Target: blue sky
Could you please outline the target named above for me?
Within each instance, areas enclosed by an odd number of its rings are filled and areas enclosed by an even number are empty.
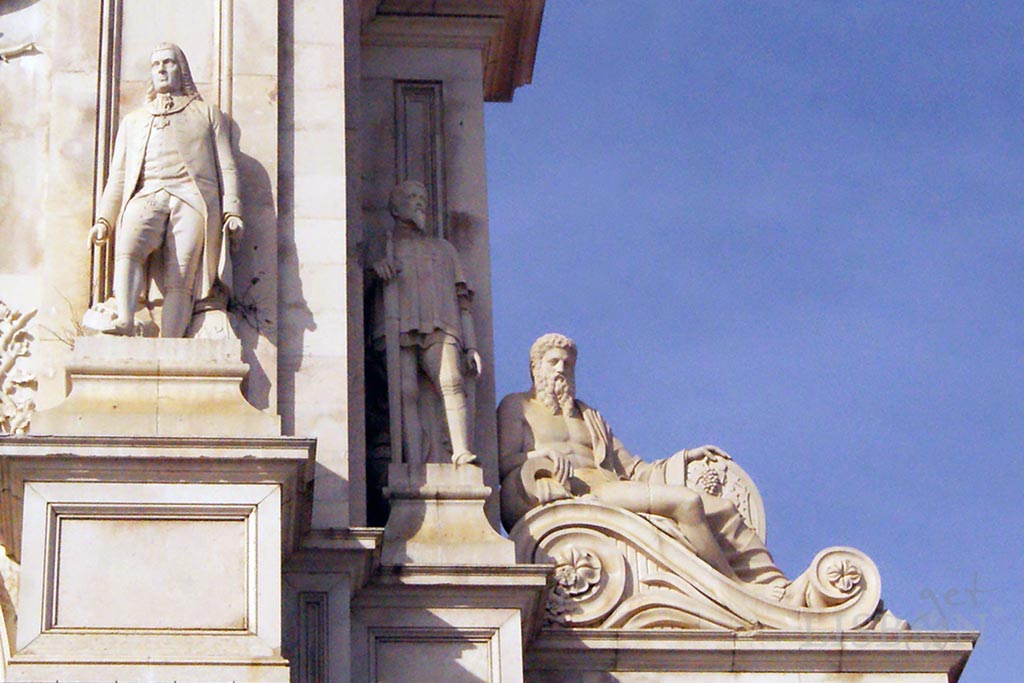
[[[728,2],[553,0],[547,3],[534,79],[510,104],[487,105],[488,161],[498,396],[528,386],[526,351],[536,335],[564,331],[579,343],[578,393],[605,415],[625,444],[645,458],[663,457],[684,446],[713,443],[725,448],[753,475],[766,502],[770,546],[784,571],[796,576],[822,547],[846,543],[869,553],[882,572],[886,605],[920,629],[980,629],[983,635],[962,679],[966,683],[1014,679],[1016,655],[1023,650],[1024,486],[1024,326],[1021,309],[1024,262],[1024,3]]]

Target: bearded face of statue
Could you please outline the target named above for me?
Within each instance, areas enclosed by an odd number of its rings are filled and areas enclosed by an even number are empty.
[[[427,192],[420,182],[408,181],[397,187],[392,199],[393,215],[398,221],[415,226],[421,233],[426,229]]]
[[[547,350],[533,366],[534,387],[535,397],[556,414],[561,413],[570,416],[575,413],[575,383],[574,378],[575,360],[566,349],[555,347]]]

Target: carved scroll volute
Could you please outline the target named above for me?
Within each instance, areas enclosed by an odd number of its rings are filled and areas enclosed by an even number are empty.
[[[892,615],[880,613],[881,581],[877,567],[864,553],[850,547],[832,547],[819,552],[806,571],[789,585],[782,601],[755,587],[727,577],[696,556],[691,549],[643,516],[595,501],[563,500],[539,506],[526,514],[509,533],[519,562],[549,564],[553,566],[553,581],[547,605],[548,622],[563,627],[643,629],[649,628],[774,629],[793,631],[823,631],[863,629],[902,630],[907,624]]]
[[[545,537],[536,549],[532,561],[541,564],[549,563],[554,565],[554,581],[546,607],[548,622],[561,625],[584,626],[599,623],[623,600],[627,591],[627,571],[624,557],[612,539],[600,532],[588,529],[571,529],[557,531]]]
[[[861,552],[849,547],[832,547],[819,552],[805,573],[794,582],[794,586],[805,586],[805,599],[808,606],[814,608],[826,608],[848,603],[864,593],[871,593],[868,602],[877,602],[881,595],[881,578],[875,565],[868,557]]]

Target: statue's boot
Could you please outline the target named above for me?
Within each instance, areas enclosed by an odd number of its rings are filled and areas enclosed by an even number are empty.
[[[135,314],[143,287],[145,271],[143,265],[134,258],[128,255],[118,255],[115,260],[113,283],[113,290],[117,311],[117,318],[113,326],[105,333],[123,336],[134,336],[135,330]]]
[[[442,383],[442,395],[453,451],[452,462],[457,465],[462,465],[476,462],[477,457],[471,450],[469,446],[468,409],[466,396],[461,382],[456,385],[449,385]]]
[[[453,464],[457,465],[474,464],[477,460],[477,456],[471,452],[467,451],[464,451],[458,454],[453,454],[452,459]]]

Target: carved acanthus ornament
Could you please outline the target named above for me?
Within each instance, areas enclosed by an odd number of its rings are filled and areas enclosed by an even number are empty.
[[[23,359],[29,356],[31,343],[34,339],[27,326],[36,314],[35,310],[25,313],[16,312],[0,300],[0,434],[17,434],[26,432],[34,407],[35,376],[23,367]]]

